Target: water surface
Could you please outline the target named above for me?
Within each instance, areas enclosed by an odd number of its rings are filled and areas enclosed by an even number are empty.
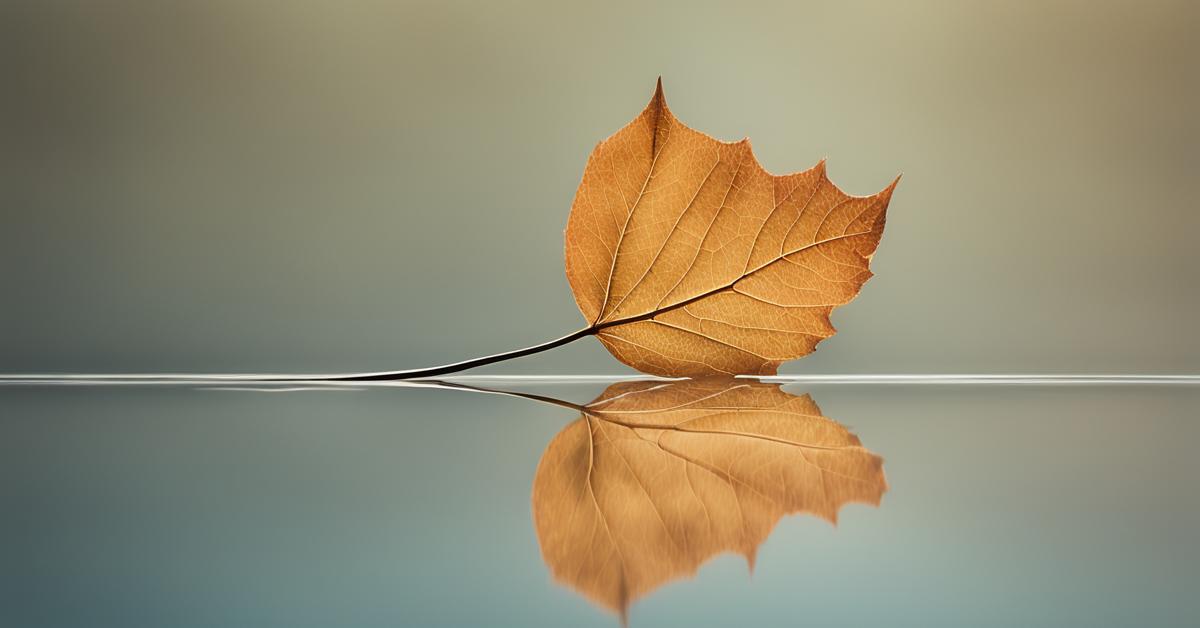
[[[0,387],[0,620],[12,626],[618,626],[618,616],[553,578],[540,548],[530,501],[535,472],[548,443],[580,415],[569,407],[463,390],[387,386],[253,390],[242,383],[48,386],[27,382]],[[909,626],[1184,626],[1196,624],[1200,515],[1200,464],[1193,450],[1199,436],[1200,387],[1190,385],[994,386],[891,386],[805,382],[782,387],[790,395],[810,394],[823,414],[855,433],[865,448],[882,457],[888,487],[878,507],[853,502],[840,508],[837,526],[810,514],[785,515],[757,551],[753,572],[737,553],[724,553],[702,565],[696,575],[668,582],[633,601],[628,617],[632,626]],[[486,385],[585,405],[612,382],[558,383],[496,380]]]

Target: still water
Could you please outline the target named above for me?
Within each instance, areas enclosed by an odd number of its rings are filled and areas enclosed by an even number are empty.
[[[251,386],[240,384],[0,385],[0,624],[6,627],[193,626],[619,626],[624,608],[630,626],[1193,626],[1200,623],[1200,456],[1200,385],[866,385],[726,383],[461,381],[456,387],[370,386]],[[504,390],[525,396],[490,395],[470,387]]]

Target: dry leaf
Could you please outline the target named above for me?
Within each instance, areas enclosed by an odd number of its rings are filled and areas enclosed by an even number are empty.
[[[566,234],[566,273],[577,304],[588,322],[585,328],[537,345],[429,368],[328,377],[337,381],[366,381],[434,377],[537,353],[595,334],[620,361],[645,372],[672,377],[775,373],[780,363],[805,355],[836,331],[828,319],[833,308],[851,301],[871,275],[869,265],[884,228],[886,209],[899,178],[874,196],[858,197],[845,194],[826,177],[823,161],[806,171],[776,177],[765,171],[755,159],[748,140],[724,143],[681,124],[666,106],[660,82],[649,104],[637,118],[592,150],[570,213]]]
[[[845,194],[827,179],[823,161],[807,171],[774,177],[757,163],[748,140],[726,144],[684,125],[668,110],[660,84],[649,104],[636,119],[596,147],[590,157],[572,207],[566,234],[566,271],[575,299],[591,330],[619,360],[641,371],[668,376],[694,376],[716,374],[773,374],[781,362],[803,356],[835,331],[828,318],[832,309],[851,300],[872,273],[867,269],[884,227],[885,212],[896,181],[875,196],[857,197]]]
[[[774,385],[745,380],[709,380],[616,383],[583,409],[583,416],[560,432],[547,447],[535,475],[532,500],[533,516],[542,554],[556,579],[624,617],[630,603],[672,579],[693,574],[704,561],[725,550],[740,553],[753,565],[756,550],[784,514],[803,511],[835,522],[839,508],[850,501],[877,505],[887,488],[880,457],[862,447],[857,437],[823,415],[810,397],[790,395]]]

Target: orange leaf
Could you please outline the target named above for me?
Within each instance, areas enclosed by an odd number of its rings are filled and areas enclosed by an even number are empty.
[[[668,110],[660,83],[649,104],[637,118],[593,149],[572,207],[566,234],[566,272],[577,303],[593,332],[616,358],[640,371],[669,376],[724,374],[774,374],[780,363],[807,354],[835,331],[828,318],[833,308],[852,300],[871,273],[868,267],[883,230],[887,205],[898,179],[878,194],[861,198],[845,194],[827,179],[823,161],[807,171],[777,177],[765,171],[753,157],[748,139],[728,144],[685,126]]]
[[[753,564],[755,553],[782,515],[803,511],[834,522],[843,504],[856,501],[877,505],[887,488],[880,457],[862,447],[857,437],[836,422],[824,417],[811,397],[788,394],[775,385],[746,380],[708,380],[618,382],[582,410],[582,417],[562,430],[548,445],[535,474],[532,498],[533,516],[542,554],[556,579],[624,616],[631,602],[671,580],[693,574],[702,563],[722,551],[738,552]]]

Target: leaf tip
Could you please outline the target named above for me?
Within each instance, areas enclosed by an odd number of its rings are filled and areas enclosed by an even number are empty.
[[[756,166],[761,170],[761,165],[754,153],[753,147],[750,139],[748,136],[744,136],[743,138],[734,142],[730,142],[729,145],[739,148],[750,158],[751,165]]]
[[[662,83],[661,76],[656,81],[655,89],[650,100],[643,111],[643,116],[649,115],[654,128],[657,132],[662,115],[667,109]]]
[[[890,202],[890,199],[902,176],[902,172],[887,186],[880,192],[878,194],[880,201],[885,205]]]
[[[657,79],[654,92],[651,99],[650,104],[661,108],[665,106],[665,97],[663,89],[662,80],[661,76]]]

